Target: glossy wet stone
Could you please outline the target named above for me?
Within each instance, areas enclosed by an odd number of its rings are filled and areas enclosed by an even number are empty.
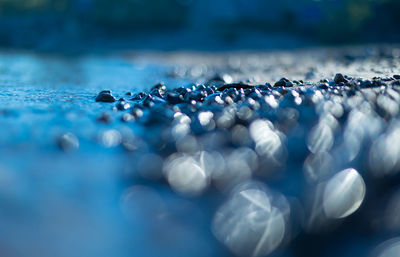
[[[289,80],[285,78],[282,78],[274,84],[274,87],[292,87],[293,85],[293,83]]]
[[[337,73],[334,78],[334,81],[336,84],[345,83],[349,81],[342,75],[344,74],[338,73]]]
[[[116,100],[116,98],[110,93],[112,92],[108,90],[104,90],[99,93],[95,99],[96,102],[109,102],[107,103],[115,102]]]

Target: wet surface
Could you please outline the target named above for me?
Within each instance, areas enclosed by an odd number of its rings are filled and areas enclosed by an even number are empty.
[[[397,142],[400,95],[399,91],[400,49],[394,46],[378,47],[371,46],[336,49],[322,48],[295,51],[215,53],[132,53],[101,55],[67,56],[21,52],[0,52],[0,59],[0,210],[0,226],[4,232],[0,248],[10,256],[229,256],[233,253],[244,256],[330,256],[329,249],[338,245],[341,256],[370,253],[375,247],[382,256],[389,256],[399,244],[395,241],[384,244],[399,232],[396,198],[399,162]],[[345,237],[350,237],[353,244],[342,242]]]
[[[136,228],[139,224],[127,229],[120,210],[119,198],[123,189],[119,177],[127,163],[127,157],[121,149],[113,147],[120,144],[110,139],[110,129],[96,121],[99,114],[110,110],[110,106],[94,102],[99,89],[110,89],[117,94],[123,96],[127,90],[138,90],[146,85],[156,84],[166,68],[161,65],[137,64],[129,60],[114,56],[89,56],[67,57],[15,52],[1,52],[0,57],[0,122],[2,129],[0,137],[0,163],[2,198],[1,226],[6,232],[5,237],[1,240],[6,252],[10,252],[9,256],[25,256],[35,252],[34,256],[122,256],[130,256],[134,245],[131,240],[138,240],[138,245],[142,244],[137,238],[144,238],[147,230]],[[115,128],[124,129],[124,124],[113,124]],[[99,142],[99,137],[103,139],[103,147]],[[144,240],[149,245],[151,240]]]

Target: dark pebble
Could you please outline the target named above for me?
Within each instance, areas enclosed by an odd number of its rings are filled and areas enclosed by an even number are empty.
[[[292,87],[293,85],[293,83],[289,80],[285,78],[282,78],[274,84],[274,87]]]
[[[105,90],[106,91],[101,91],[98,95],[95,100],[97,102],[115,102],[116,100],[116,99],[113,95],[112,97],[111,91]]]
[[[349,81],[342,75],[344,74],[338,73],[337,73],[334,78],[334,81],[336,84],[345,83]]]

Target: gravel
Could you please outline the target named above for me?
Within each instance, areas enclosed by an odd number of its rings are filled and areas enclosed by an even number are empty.
[[[283,78],[274,83],[252,84],[241,82],[225,82],[224,75],[217,75],[201,84],[189,84],[176,88],[160,83],[128,100],[118,102],[115,107],[121,112],[121,120],[142,128],[145,132],[137,135],[141,143],[135,146],[135,142],[123,145],[134,160],[152,160],[146,157],[149,153],[163,163],[162,173],[156,168],[148,170],[147,164],[136,166],[132,180],[140,179],[151,183],[168,184],[172,190],[185,197],[201,197],[211,192],[216,196],[230,192],[234,193],[214,214],[212,228],[215,237],[230,250],[240,256],[265,256],[279,249],[283,252],[293,250],[306,253],[312,252],[316,241],[322,244],[356,230],[367,230],[370,235],[374,235],[372,224],[367,225],[357,219],[368,221],[371,209],[375,209],[381,202],[375,197],[383,193],[382,185],[399,178],[400,148],[388,141],[377,141],[378,137],[388,137],[398,131],[400,104],[400,89],[398,76],[368,79],[357,78],[338,73],[332,78],[322,78],[320,83],[306,83]],[[329,235],[330,228],[345,219],[349,221],[336,229],[337,235]],[[249,216],[248,208],[258,208],[260,218]],[[320,238],[306,241],[316,233]],[[276,228],[265,227],[270,221]],[[301,202],[291,202],[291,197],[295,197]]]
[[[7,236],[2,239],[2,245],[19,250],[18,254],[33,256],[59,255],[112,256],[226,256],[331,256],[331,252],[339,256],[383,256],[396,251],[400,229],[398,218],[400,191],[400,115],[400,48],[393,46],[359,46],[361,47],[307,49],[292,51],[217,53],[186,53],[124,54],[120,56],[84,56],[61,59],[52,55],[0,54],[0,82],[2,86],[0,97],[0,188],[1,226]],[[44,249],[36,247],[50,241]]]

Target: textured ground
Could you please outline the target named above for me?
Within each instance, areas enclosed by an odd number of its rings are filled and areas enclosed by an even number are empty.
[[[369,192],[370,185],[374,185],[378,163],[387,174],[396,176],[399,161],[395,154],[388,155],[385,149],[397,154],[398,147],[388,147],[397,142],[399,104],[398,91],[393,75],[400,74],[400,48],[396,46],[361,46],[348,48],[316,48],[293,51],[201,53],[197,52],[137,52],[72,56],[4,51],[0,53],[0,205],[0,227],[4,234],[0,238],[0,250],[8,256],[230,256],[232,251],[244,255],[264,255],[274,250],[275,256],[332,256],[332,248],[342,256],[367,255],[379,244],[397,235],[396,185],[390,185],[390,190],[372,189],[383,195],[382,212],[375,212],[380,206],[367,194],[368,204],[348,220],[330,221],[354,213],[363,190]],[[216,142],[227,135],[214,134],[214,129],[220,129],[216,110],[196,105],[203,114],[196,117],[201,129],[191,126],[190,136],[185,138],[185,117],[179,117],[173,140],[161,135],[172,123],[150,119],[155,112],[142,108],[149,119],[125,122],[120,121],[127,112],[116,111],[117,103],[96,102],[95,98],[101,90],[110,90],[116,98],[124,97],[130,106],[143,105],[129,99],[142,91],[149,93],[152,86],[162,81],[170,89],[195,83],[208,83],[214,78],[215,88],[234,82],[241,82],[251,86],[269,83],[273,86],[282,76],[295,83],[292,88],[261,89],[262,97],[273,95],[279,111],[260,108],[256,116],[273,123],[257,123],[254,115],[247,119],[246,109],[234,104],[238,125],[228,129],[231,141],[229,147]],[[336,73],[346,74],[348,80],[360,78],[365,82],[380,76],[379,84],[364,88],[339,86],[332,82]],[[300,96],[290,92],[307,88],[321,96],[322,101],[310,99],[313,118],[307,119],[307,90]],[[335,192],[339,186],[355,189],[346,192],[345,203],[324,196],[316,191]],[[247,183],[249,176],[257,179],[261,185],[246,184],[247,190],[234,188],[236,184]],[[224,219],[231,220],[244,227],[223,227]],[[175,112],[185,113],[183,106],[178,110],[169,105],[157,113],[162,113],[169,108]],[[334,86],[341,89],[341,101],[335,98]],[[335,170],[320,177],[315,170]],[[282,172],[283,176],[269,176],[265,171]],[[354,113],[343,119],[339,115],[341,108],[347,113]],[[266,220],[257,208],[268,212],[270,218]],[[289,102],[285,102],[287,90],[293,95]],[[268,133],[268,144],[258,135]],[[231,180],[227,170],[240,175]],[[311,201],[303,200],[316,195],[323,198]],[[375,107],[373,115],[363,101]],[[246,233],[261,235],[247,240]],[[357,171],[338,172],[353,166]],[[210,123],[209,112],[213,113],[214,127]],[[373,143],[378,136],[385,144]],[[224,109],[232,104],[224,98]],[[201,162],[212,163],[213,168],[204,166]],[[325,205],[323,213],[314,209]],[[170,149],[164,145],[171,142],[175,145]],[[339,182],[350,178],[350,185]],[[224,163],[224,168],[216,169],[218,163]],[[264,143],[257,149],[257,143],[260,139]],[[270,97],[266,103],[274,107]],[[188,178],[186,170],[194,170]],[[173,156],[174,151],[186,154]],[[387,180],[377,179],[385,186]],[[256,107],[248,106],[252,114]],[[373,156],[377,162],[368,162]],[[320,186],[323,176],[326,184]],[[245,95],[246,101],[254,96]],[[347,130],[351,137],[343,136]],[[329,110],[328,115],[320,109]],[[365,159],[369,166],[364,168]]]

